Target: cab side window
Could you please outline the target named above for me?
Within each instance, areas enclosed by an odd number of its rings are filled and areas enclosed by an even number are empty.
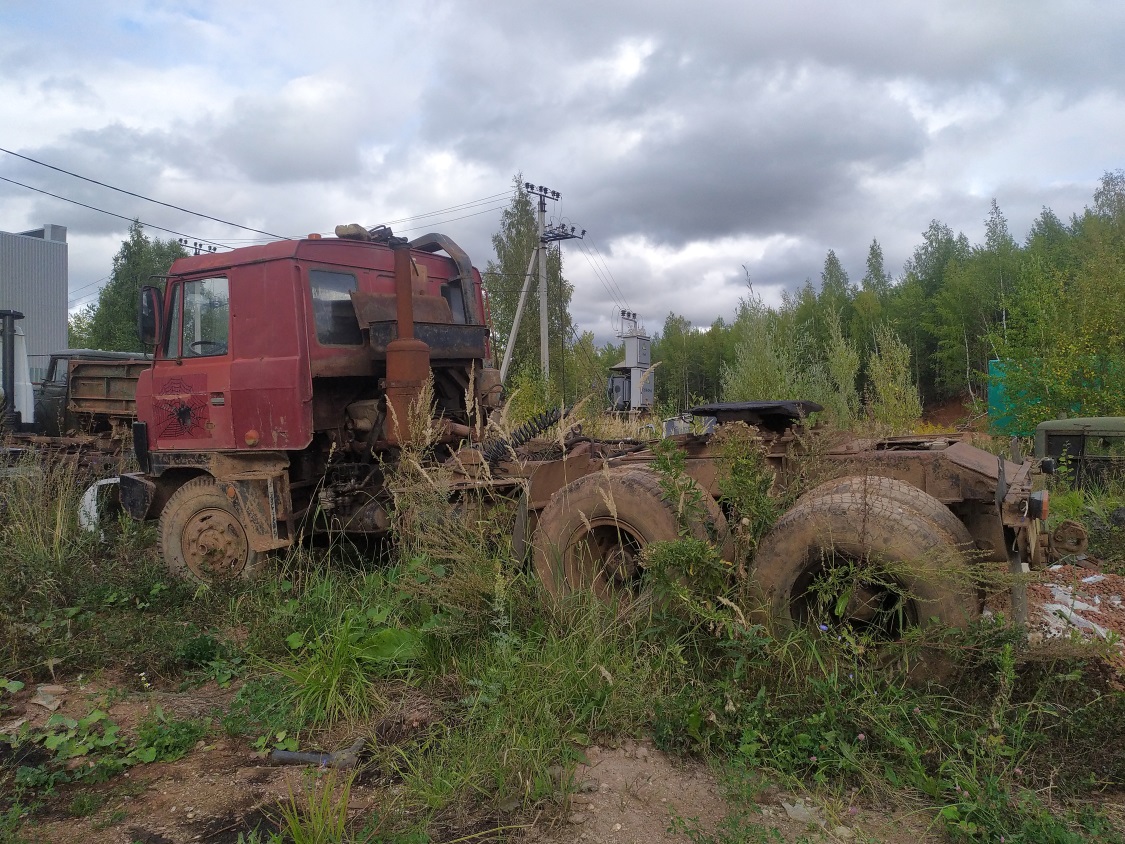
[[[59,385],[66,385],[68,381],[69,371],[69,359],[63,358],[54,358],[51,363],[51,369],[46,380],[47,383]]]
[[[179,349],[183,357],[198,357],[224,355],[228,352],[230,308],[228,280],[224,277],[185,281],[182,286],[182,322]]]
[[[364,341],[351,299],[350,293],[357,290],[356,275],[315,269],[309,271],[309,276],[314,318],[318,342],[323,345],[361,345]]]
[[[165,328],[164,358],[173,359],[180,357],[180,342],[181,338],[180,323],[182,284],[169,284],[167,288],[170,301],[169,317],[168,324]]]

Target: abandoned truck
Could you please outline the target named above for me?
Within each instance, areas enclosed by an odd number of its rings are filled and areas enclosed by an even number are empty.
[[[444,235],[430,234],[408,242],[382,227],[370,230],[354,225],[337,228],[337,237],[291,240],[178,259],[162,290],[150,286],[142,291],[138,326],[155,359],[138,379],[134,445],[141,471],[120,477],[122,506],[135,519],[159,519],[159,545],[171,572],[198,581],[256,575],[270,550],[288,547],[320,524],[367,535],[388,530],[393,499],[383,474],[415,435],[407,421],[426,395],[422,416],[437,433],[429,459],[455,469],[459,491],[485,490],[520,502],[514,546],[531,558],[547,589],[556,594],[589,588],[606,597],[629,594],[645,585],[641,550],[651,542],[677,538],[683,528],[706,539],[761,589],[781,622],[809,622],[825,583],[845,566],[860,573],[844,599],[829,603],[833,617],[861,626],[957,624],[978,614],[978,593],[968,575],[971,559],[1024,571],[1045,561],[1047,494],[1032,491],[1032,463],[1008,462],[950,436],[838,441],[820,450],[839,475],[802,496],[763,539],[752,560],[737,560],[719,488],[723,462],[716,440],[738,423],[747,424],[782,488],[789,483],[800,455],[819,434],[803,426],[810,402],[757,402],[696,408],[717,420],[715,434],[677,436],[697,507],[685,512],[664,493],[650,443],[593,441],[576,430],[558,437],[553,453],[516,457],[519,446],[557,420],[555,414],[531,424],[504,441],[486,440],[485,417],[499,406],[501,387],[493,365],[480,276],[463,250]]]
[[[0,313],[0,414],[0,431],[5,436],[0,448],[0,466],[11,469],[27,459],[64,460],[75,466],[83,476],[113,476],[120,470],[122,451],[135,416],[134,392],[138,375],[150,365],[144,354],[72,348],[51,353],[45,380],[37,386],[31,383],[23,331],[19,326],[23,313],[4,309]]]

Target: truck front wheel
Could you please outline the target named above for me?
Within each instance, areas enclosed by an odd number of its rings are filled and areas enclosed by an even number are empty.
[[[170,572],[178,578],[208,584],[236,579],[250,579],[260,571],[265,562],[265,555],[250,548],[246,531],[232,502],[213,478],[204,476],[193,479],[176,490],[162,510],[159,521],[159,547]]]

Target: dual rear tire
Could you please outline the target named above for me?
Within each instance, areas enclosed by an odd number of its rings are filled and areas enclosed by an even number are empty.
[[[968,561],[974,542],[965,527],[942,503],[904,482],[882,477],[855,477],[833,480],[805,496],[781,518],[759,546],[751,572],[776,624],[783,627],[821,625],[830,627],[843,624],[879,639],[898,639],[908,628],[932,626],[962,627],[980,615],[979,600]]]

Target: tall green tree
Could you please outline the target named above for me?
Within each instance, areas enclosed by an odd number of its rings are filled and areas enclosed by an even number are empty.
[[[973,398],[984,398],[988,361],[997,354],[992,338],[996,326],[1002,335],[1008,322],[1004,303],[1007,295],[1013,290],[1021,258],[1020,249],[1010,234],[1006,220],[994,198],[985,225],[986,235],[984,244],[973,247],[969,255],[948,265],[939,289],[933,298],[931,312],[931,329],[936,342],[934,357],[936,383],[939,388],[955,394],[966,390]]]
[[[870,292],[881,301],[888,293],[891,286],[891,277],[884,269],[884,256],[880,245],[874,237],[869,248],[866,264],[866,272],[861,282],[861,290]]]
[[[128,236],[114,257],[110,279],[100,291],[96,305],[92,304],[71,319],[69,341],[72,347],[85,347],[113,351],[139,352],[144,350],[137,333],[136,319],[139,294],[142,286],[156,284],[162,287],[163,279],[176,259],[185,256],[186,252],[177,241],[146,237],[142,224],[135,220],[130,226]]]
[[[940,331],[940,317],[933,312],[933,303],[946,277],[968,258],[972,249],[964,234],[954,234],[951,228],[933,219],[923,235],[923,241],[915,250],[905,269],[905,279],[893,289],[888,311],[896,332],[909,347],[915,368],[916,383],[925,399],[939,398],[956,390],[939,377],[940,365],[935,359]]]
[[[530,258],[538,240],[537,212],[533,196],[525,190],[522,173],[512,177],[515,190],[511,203],[501,214],[500,228],[492,237],[495,258],[487,263],[484,280],[494,327],[498,335],[498,350],[501,355],[511,341],[514,345],[511,369],[538,371],[540,358],[540,334],[538,282],[534,276],[517,337],[510,337],[521,290]],[[573,341],[573,326],[569,309],[574,286],[563,277],[561,249],[554,245],[548,251],[547,270],[548,319],[553,379],[561,395],[566,369],[564,360],[554,361],[561,345],[565,356]]]
[[[1038,422],[1061,415],[1125,415],[1125,175],[1120,171],[1106,172],[1094,197],[1094,205],[1065,228],[1046,209],[1032,229],[1026,259],[1022,262],[1014,291],[1006,298],[1009,307],[1006,331],[995,340],[1004,363],[1006,392],[1013,405],[1014,432],[1030,432]]]
[[[670,312],[667,316],[659,333],[653,339],[651,347],[651,359],[660,364],[656,372],[655,389],[656,403],[672,412],[681,412],[690,407],[695,396],[698,343],[690,321],[680,315]]]

